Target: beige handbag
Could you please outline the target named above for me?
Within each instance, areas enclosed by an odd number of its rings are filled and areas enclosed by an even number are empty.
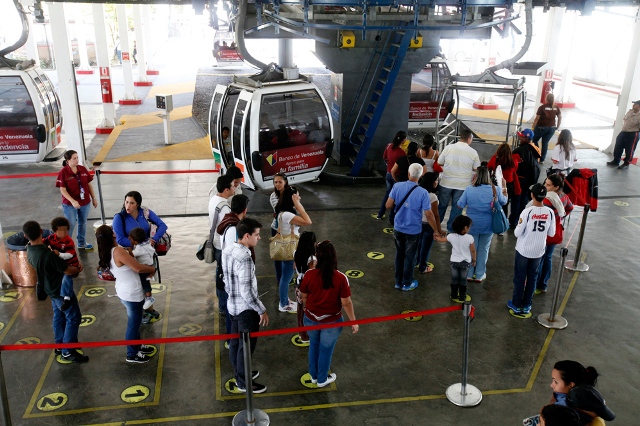
[[[285,236],[280,233],[280,225],[282,218],[282,214],[281,212],[277,220],[278,220],[278,227],[277,234],[270,238],[269,249],[271,259],[278,261],[290,261],[294,259],[294,254],[296,250],[299,238],[300,237],[293,232],[293,225],[291,225],[291,233]]]

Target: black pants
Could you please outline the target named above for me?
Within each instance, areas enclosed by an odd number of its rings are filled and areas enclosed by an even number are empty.
[[[629,165],[629,163],[633,157],[634,153],[638,140],[638,132],[627,132],[621,131],[617,137],[613,155],[615,162],[619,162],[621,159],[623,151],[625,152],[625,163]]]
[[[244,347],[242,338],[238,339],[231,339],[229,350],[230,359],[235,373],[236,384],[240,387],[245,388],[245,384]],[[259,330],[259,325],[260,317],[258,313],[252,310],[246,310],[235,316],[231,316],[231,333],[237,333],[245,331],[256,332]],[[250,352],[253,354],[258,339],[252,337],[250,340]]]

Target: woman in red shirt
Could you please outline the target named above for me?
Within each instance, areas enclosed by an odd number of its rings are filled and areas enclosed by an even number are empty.
[[[507,143],[503,143],[498,148],[496,152],[491,158],[487,165],[488,170],[495,171],[499,165],[501,167],[503,178],[506,182],[506,187],[508,200],[506,204],[502,206],[504,213],[509,219],[509,223],[513,228],[517,224],[519,212],[512,210],[510,217],[508,212],[509,206],[515,197],[519,197],[521,193],[521,189],[517,173],[518,164],[520,161],[520,156],[517,154],[512,154],[511,146]],[[499,181],[497,185],[503,185]]]
[[[79,164],[77,152],[73,150],[67,150],[64,155],[63,167],[57,176],[56,187],[59,187],[62,197],[62,207],[64,216],[68,219],[70,223],[69,236],[73,237],[74,230],[77,222],[78,226],[77,239],[77,248],[89,250],[93,248],[93,245],[87,243],[85,238],[86,230],[86,224],[91,202],[97,208],[98,202],[91,184],[93,177],[86,168]]]
[[[376,219],[380,220],[383,218],[386,211],[386,203],[392,188],[395,183],[395,180],[391,172],[398,159],[406,155],[406,153],[400,146],[407,136],[406,132],[400,130],[395,136],[392,142],[388,144],[384,151],[383,156],[387,169],[385,178],[386,188],[386,192],[384,197]]]
[[[330,241],[323,241],[317,245],[316,253],[317,261],[317,268],[306,272],[300,286],[300,293],[305,311],[304,324],[308,326],[343,322],[342,313],[343,308],[350,321],[355,321],[355,317],[349,284],[346,276],[337,270],[337,261],[335,249]],[[309,331],[310,344],[309,349],[309,373],[313,382],[320,388],[328,385],[336,380],[336,373],[329,373],[333,351],[342,328],[340,325],[336,327]],[[351,325],[354,334],[358,332],[359,325]]]

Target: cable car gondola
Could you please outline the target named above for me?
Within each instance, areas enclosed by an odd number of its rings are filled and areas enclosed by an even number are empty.
[[[333,126],[327,104],[315,85],[301,79],[261,82],[245,78],[236,77],[230,86],[217,85],[210,105],[209,128],[212,150],[216,163],[224,170],[234,164],[244,172],[244,184],[253,189],[271,189],[273,176],[279,172],[286,173],[290,183],[311,181],[317,179],[330,157],[333,145]],[[227,143],[220,143],[224,127],[230,130]]]
[[[213,56],[219,64],[230,63],[242,63],[243,59],[236,49],[235,36],[233,32],[225,31],[216,31],[214,38],[214,43]]]
[[[409,117],[408,128],[435,128],[437,119],[441,121],[454,109],[455,101],[453,98],[453,91],[449,90],[445,92],[450,82],[451,74],[446,62],[443,58],[436,57],[425,66],[419,73],[413,74],[411,87]],[[444,109],[439,109],[440,101],[444,94]]]
[[[62,121],[62,114],[60,100],[49,78],[36,67],[33,60],[21,62],[0,58],[0,92],[0,164],[9,164],[46,161],[54,161],[60,158],[64,152],[59,146]]]

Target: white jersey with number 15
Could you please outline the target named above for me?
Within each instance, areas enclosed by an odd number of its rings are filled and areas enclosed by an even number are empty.
[[[527,208],[521,213],[518,224],[514,232],[517,238],[516,249],[522,256],[532,259],[543,257],[546,247],[546,237],[555,235],[556,222],[553,211],[549,208],[545,206],[542,207],[532,206]]]

